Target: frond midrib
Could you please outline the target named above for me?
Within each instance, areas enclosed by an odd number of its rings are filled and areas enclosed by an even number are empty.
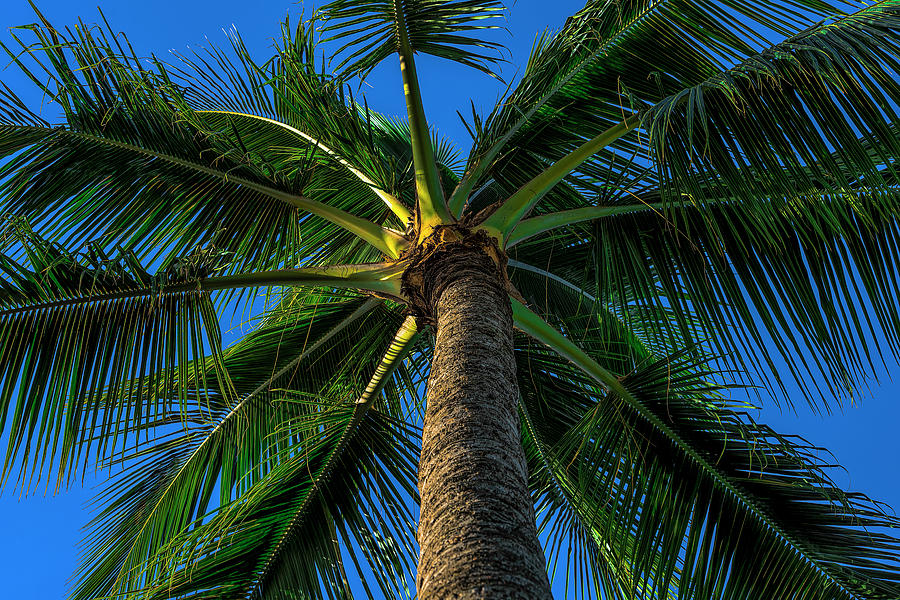
[[[345,168],[382,200],[403,223],[412,217],[408,208],[397,198],[379,186],[360,169],[352,164],[335,150],[316,137],[297,128],[272,118],[256,115],[223,110],[201,110],[197,109],[196,114],[214,114],[227,115],[263,121],[281,128],[328,155]]]

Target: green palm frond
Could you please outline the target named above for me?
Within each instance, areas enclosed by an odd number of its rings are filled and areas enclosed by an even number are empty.
[[[381,295],[399,294],[399,280],[386,279],[381,265],[284,270],[237,275],[220,275],[228,263],[228,254],[213,247],[198,250],[153,275],[145,271],[133,253],[123,252],[108,257],[99,244],[78,255],[36,236],[24,223],[13,221],[0,232],[0,274],[0,355],[3,367],[0,371],[0,428],[10,433],[2,475],[8,478],[18,460],[20,477],[31,471],[32,480],[58,467],[56,486],[63,485],[102,456],[106,448],[119,449],[130,441],[137,443],[136,433],[151,423],[166,423],[229,403],[235,390],[223,370],[218,317],[210,294],[218,290],[252,289],[264,286],[328,286],[334,289],[378,288]],[[214,399],[208,393],[210,381],[220,379]]]
[[[806,190],[849,192],[855,187],[876,187],[897,181],[893,163],[900,152],[900,141],[892,124],[898,119],[894,109],[900,90],[894,74],[900,37],[900,4],[892,0],[883,0],[837,20],[828,21],[745,60],[737,66],[663,100],[651,109],[643,120],[666,193],[663,199],[679,202],[685,197],[699,204],[708,196],[729,196],[743,202],[758,204],[757,198],[781,195],[789,197]]]
[[[355,195],[360,195],[359,207],[376,195],[400,221],[388,221],[393,228],[402,230],[412,221],[411,207],[415,205],[413,153],[410,146],[410,125],[379,114],[355,102],[351,88],[345,88],[341,79],[318,70],[314,37],[316,20],[300,23],[292,30],[288,20],[282,26],[282,38],[276,44],[277,57],[262,65],[253,61],[237,33],[230,33],[231,51],[225,52],[215,47],[189,56],[179,56],[181,62],[167,67],[174,83],[183,88],[190,113],[200,116],[199,128],[206,132],[210,123],[219,125],[213,132],[231,140],[232,145],[249,154],[259,153],[259,162],[280,170],[283,165],[301,165],[309,162],[308,149],[315,148],[317,167],[306,186],[320,200],[328,204],[346,203]],[[456,183],[453,173],[458,161],[455,148],[435,133],[431,136],[432,152],[444,187],[452,188]],[[308,247],[329,237],[304,229],[304,240],[310,240]],[[209,70],[210,64],[218,65],[228,76]],[[223,88],[223,79],[240,82]],[[330,164],[335,170],[322,169],[321,163]],[[350,262],[350,257],[342,256],[339,261]],[[371,219],[381,223],[382,216]]]
[[[1,210],[22,216],[72,248],[87,240],[101,239],[108,245],[122,244],[142,256],[154,254],[167,262],[197,245],[213,242],[235,254],[232,269],[293,266],[319,248],[314,235],[308,243],[301,234],[306,228],[335,237],[358,235],[384,253],[396,256],[403,238],[370,220],[385,220],[384,204],[372,194],[335,195],[332,181],[317,182],[315,166],[321,154],[307,145],[300,157],[286,163],[246,151],[255,144],[203,121],[202,115],[191,111],[160,61],[151,62],[152,73],[133,54],[124,54],[119,38],[108,39],[106,30],[81,27],[73,34],[62,34],[46,22],[27,28],[37,41],[32,46],[16,36],[25,58],[7,50],[21,68],[61,108],[67,125],[52,128],[25,115],[11,127],[19,140],[39,138],[28,148],[20,141],[8,149],[17,154],[2,167]],[[7,112],[13,112],[21,102],[9,100]]]
[[[590,205],[560,212],[540,207],[541,215],[522,221],[511,237],[512,255],[530,263],[552,256],[553,272],[569,269],[568,279],[597,291],[603,302],[627,301],[673,308],[688,339],[709,340],[716,354],[727,358],[727,363],[777,388],[785,378],[776,365],[783,360],[810,401],[827,393],[854,394],[886,348],[872,343],[873,338],[892,350],[897,347],[896,285],[893,262],[897,192],[891,149],[897,138],[895,125],[881,130],[888,143],[867,134],[809,164],[793,162],[742,171],[740,186],[724,185],[718,171],[697,168],[684,183],[690,193],[673,180],[662,190],[645,176],[595,195]],[[839,33],[869,13],[864,11],[817,32]],[[884,6],[875,6],[867,19],[883,19]],[[860,178],[860,164],[873,175]],[[693,332],[686,324],[698,316]],[[684,160],[670,155],[672,165]],[[554,252],[554,248],[567,248],[565,253]],[[750,128],[738,135],[752,135]]]
[[[555,34],[544,33],[536,41],[522,78],[478,128],[482,132],[470,153],[466,177],[450,204],[460,210],[469,194],[491,178],[511,194],[564,155],[623,120],[631,112],[640,111],[684,89],[700,83],[771,45],[767,38],[792,36],[824,19],[858,8],[859,2],[826,3],[819,0],[780,0],[762,3],[751,0],[712,0],[700,3],[687,0],[627,0],[619,2],[591,0]],[[646,156],[646,138],[642,142],[632,137],[601,153],[581,170],[585,178],[613,179],[624,170],[639,173],[643,164],[630,164],[632,155]],[[565,187],[555,190],[547,200],[567,209],[580,202],[577,194],[565,196]]]
[[[304,160],[308,160],[308,153],[303,151],[298,152],[296,146],[309,146],[323,153],[352,174],[363,187],[383,200],[386,205],[402,224],[406,224],[411,218],[411,213],[405,204],[339,155],[336,151],[325,145],[318,139],[300,130],[274,120],[250,114],[219,110],[199,111],[218,132],[231,132],[238,143],[245,143],[245,152],[252,156],[255,152],[260,161],[270,163],[282,163],[294,160],[301,164]],[[351,193],[351,185],[342,178],[333,175],[335,182],[344,185],[343,194]],[[323,191],[328,182],[317,180],[314,185]],[[242,136],[241,131],[267,134],[263,135]],[[247,147],[248,138],[254,147]],[[274,168],[284,168],[282,164]]]
[[[174,83],[183,88],[187,104],[207,121],[220,124],[218,132],[241,139],[232,142],[251,154],[258,151],[261,163],[272,163],[277,171],[281,162],[292,159],[302,164],[310,147],[318,150],[316,163],[335,163],[355,177],[386,204],[398,218],[401,230],[410,216],[410,207],[396,197],[402,188],[395,185],[393,170],[373,136],[378,124],[372,123],[367,110],[358,111],[349,87],[345,96],[343,82],[316,67],[315,21],[299,22],[294,29],[287,19],[282,25],[282,38],[276,41],[276,56],[263,65],[254,60],[236,31],[229,32],[230,52],[214,46],[185,55],[166,67]],[[330,190],[326,182],[311,184],[311,189]],[[346,187],[353,179],[346,178],[337,182]],[[268,141],[258,128],[272,136]]]
[[[358,75],[363,78],[380,62],[399,51],[402,45],[407,44],[412,52],[427,54],[451,60],[491,73],[490,66],[498,61],[497,51],[502,48],[500,44],[475,37],[471,32],[497,27],[487,23],[505,10],[503,3],[489,0],[382,0],[361,2],[357,0],[335,0],[320,8],[319,13],[326,23],[322,31],[332,34],[330,38],[346,42],[335,54],[343,57],[337,68],[347,75]]]
[[[658,332],[664,340],[676,328],[688,344],[706,341],[715,355],[753,380],[777,389],[792,379],[816,408],[826,395],[853,396],[887,351],[897,349],[900,337],[896,267],[898,189],[892,185],[879,188],[854,187],[844,193],[817,192],[785,198],[759,199],[753,204],[708,196],[705,202],[664,207],[657,192],[645,193],[640,204],[630,195],[604,206],[613,212],[607,216],[516,245],[513,255],[526,263],[540,260],[555,248],[567,248],[555,254],[546,269],[597,293],[602,304],[647,306],[671,312],[672,319],[653,319],[653,325],[669,324]],[[626,327],[643,327],[646,321],[625,315]]]
[[[522,343],[519,360],[526,443],[534,471],[533,487],[546,527],[552,528],[558,552],[569,552],[570,575],[580,575],[574,591],[590,597],[602,591],[612,598],[769,597],[894,598],[900,588],[895,540],[881,532],[899,523],[866,498],[836,489],[818,455],[820,450],[780,435],[729,407],[709,381],[710,373],[685,355],[643,362],[620,380],[632,400],[599,390],[578,369],[539,347]],[[661,431],[629,406],[634,399],[670,431]],[[684,451],[685,446],[704,459],[705,467]]]
[[[156,541],[160,551],[145,558],[146,571],[139,561],[117,571],[126,586],[118,591],[129,597],[248,597],[281,597],[292,592],[313,598],[321,597],[323,584],[327,594],[345,592],[341,550],[351,555],[363,581],[374,581],[388,594],[409,593],[404,580],[414,560],[413,519],[404,498],[415,494],[414,475],[417,450],[410,436],[416,432],[375,407],[385,385],[394,386],[407,378],[393,376],[416,342],[414,322],[408,318],[390,344],[372,339],[351,339],[349,354],[340,360],[308,357],[299,383],[324,386],[317,395],[297,387],[271,392],[275,403],[253,403],[257,410],[275,411],[283,418],[256,423],[269,423],[259,441],[263,444],[262,455],[268,457],[265,468],[253,462],[257,453],[238,446],[240,456],[249,459],[251,470],[236,477],[223,471],[221,487],[241,491],[233,496],[224,495],[222,508],[191,528],[171,530],[164,512],[153,519],[169,533]],[[363,362],[357,354],[367,349],[371,356],[382,356],[364,389],[346,389],[346,377],[316,366],[322,359],[334,364],[349,363],[357,367]],[[368,318],[351,324],[356,336],[373,337],[372,330],[383,331],[386,321]],[[138,522],[144,515],[138,506],[122,514]],[[226,550],[219,546],[222,536],[242,541]],[[355,556],[360,550],[372,568],[364,572]],[[330,345],[339,340],[329,331],[323,339]],[[221,578],[220,568],[232,572],[228,581]],[[228,569],[228,565],[240,559],[241,569]],[[347,394],[352,392],[357,402],[346,404]],[[191,508],[189,492],[181,502]],[[94,541],[103,556],[102,542]],[[399,393],[414,393],[413,387]],[[240,426],[229,435],[240,434]],[[249,413],[242,418],[260,417]]]
[[[900,5],[886,0],[849,15],[820,24],[699,83],[656,102],[640,120],[628,107],[622,106],[608,128],[555,161],[545,154],[548,165],[520,187],[485,221],[485,226],[504,235],[559,181],[569,177],[570,184],[601,175],[604,169],[611,170],[631,152],[634,165],[635,139],[623,144],[616,141],[640,123],[648,136],[648,151],[636,164],[653,165],[657,178],[667,190],[666,199],[702,201],[710,181],[719,197],[726,194],[751,202],[762,195],[791,195],[805,189],[844,191],[853,185],[877,186],[896,179],[891,163],[897,155],[898,143],[891,124],[896,118],[892,107],[900,91],[891,74],[897,57],[890,42],[900,22]],[[645,171],[643,185],[653,184]],[[559,200],[547,210],[560,210]]]
[[[369,597],[377,587],[384,597],[412,597],[410,576],[418,554],[415,538],[415,519],[405,498],[416,498],[415,477],[418,454],[417,431],[406,424],[388,419],[376,411],[370,411],[335,457],[331,475],[324,471],[320,476],[322,484],[313,488],[333,523],[331,543],[342,551],[342,558],[327,562],[315,559],[317,552],[311,547],[309,531],[321,528],[321,524],[315,523],[322,509],[309,502],[309,509],[300,505],[294,526],[286,531],[261,572],[250,597],[256,598],[277,598],[301,590],[309,597],[319,597],[322,575],[341,563],[344,555],[349,556],[352,567],[343,568],[354,573]],[[256,511],[270,503],[268,498],[256,506],[244,508]],[[294,478],[306,483],[308,470]],[[303,487],[288,489],[287,493],[302,491]],[[319,569],[319,578],[312,571],[313,567]],[[324,588],[333,588],[329,581]],[[351,469],[361,471],[357,476]],[[346,470],[344,464],[353,465]]]
[[[111,481],[98,499],[104,510],[95,518],[84,546],[84,557],[73,599],[131,593],[142,586],[139,570],[197,518],[204,517],[209,509],[235,501],[279,463],[278,447],[273,446],[272,433],[295,419],[309,417],[313,399],[335,397],[347,391],[364,394],[363,383],[346,388],[346,381],[361,371],[375,369],[383,350],[400,321],[378,301],[341,294],[314,292],[291,293],[256,330],[223,353],[222,362],[233,390],[231,402],[225,401],[217,380],[210,375],[205,393],[216,399],[209,413],[173,434],[161,424],[150,430],[155,439],[138,451],[110,459],[125,469]],[[410,385],[409,375],[398,373],[399,380],[380,380],[390,384],[385,391],[385,400],[405,394]],[[281,402],[287,393],[294,398],[310,398],[303,402]],[[386,412],[398,412],[390,401],[383,406]]]
[[[13,222],[0,231],[0,249],[14,249],[26,258],[20,263],[4,252],[0,258],[0,431],[10,434],[3,467],[3,481],[18,469],[19,483],[26,490],[51,473],[57,463],[56,486],[64,485],[93,460],[91,449],[101,437],[114,447],[129,443],[128,434],[144,422],[178,418],[196,388],[190,382],[200,380],[200,372],[218,373],[221,365],[219,323],[208,292],[198,282],[223,264],[216,252],[200,252],[153,276],[146,272],[131,254],[107,257],[97,247],[77,256],[36,236],[24,224]],[[172,390],[166,402],[154,394],[157,389]],[[130,423],[125,428],[116,426],[120,420]]]
[[[401,523],[408,518],[403,504],[386,505],[368,489],[375,484],[388,494],[409,493],[387,489],[409,483],[413,468],[414,446],[402,437],[395,423],[373,411],[358,420],[353,406],[337,405],[305,419],[305,435],[302,441],[236,503],[224,507],[208,521],[171,540],[165,552],[156,555],[153,562],[128,575],[145,585],[125,598],[245,598],[255,591],[255,597],[286,597],[289,588],[301,598],[346,597],[341,555],[335,550],[335,533],[352,535],[376,566],[385,561],[400,560],[397,551],[412,544],[398,536],[411,534],[407,531],[391,531],[388,518],[383,524],[369,519],[366,514],[378,515],[390,510]],[[259,579],[264,571],[276,576],[261,587]],[[291,432],[296,436],[303,433],[298,423]],[[281,567],[276,574],[270,571],[273,566]],[[390,581],[387,589],[401,582]],[[387,479],[389,472],[396,480]]]

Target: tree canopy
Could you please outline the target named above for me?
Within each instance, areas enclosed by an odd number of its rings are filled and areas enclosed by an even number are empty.
[[[882,531],[899,523],[866,497],[838,489],[816,448],[757,423],[730,396],[731,387],[759,385],[761,397],[791,405],[784,382],[795,382],[812,409],[824,411],[864,383],[882,356],[900,351],[896,173],[900,1],[826,3],[819,0],[591,0],[559,30],[538,35],[528,64],[491,110],[465,114],[473,145],[462,155],[429,126],[419,90],[414,58],[427,54],[495,74],[500,47],[483,29],[499,26],[500,3],[474,0],[336,1],[319,8],[312,20],[285,19],[271,57],[255,58],[236,33],[223,45],[166,58],[140,58],[109,25],[56,28],[41,14],[2,42],[11,60],[62,113],[59,121],[30,105],[10,86],[0,85],[0,428],[8,438],[1,479],[6,486],[69,485],[95,464],[113,471],[87,538],[72,598],[345,597],[350,576],[388,596],[408,596],[416,563],[415,504],[423,387],[435,341],[416,266],[450,244],[478,244],[494,257],[508,285],[514,318],[519,409],[531,491],[551,570],[566,582],[567,595],[654,598],[896,598],[900,592],[898,540]],[[394,55],[400,57],[407,110],[405,119],[382,115],[359,95],[360,78]],[[220,315],[259,307],[251,332],[231,346],[222,343]]]

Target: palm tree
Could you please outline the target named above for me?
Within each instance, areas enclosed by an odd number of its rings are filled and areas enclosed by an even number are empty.
[[[94,464],[109,469],[72,598],[309,598],[350,596],[352,570],[368,595],[406,596],[412,571],[420,598],[550,598],[548,571],[565,573],[566,595],[617,598],[900,598],[900,543],[880,528],[900,525],[871,500],[836,488],[815,448],[755,422],[729,396],[729,388],[749,383],[789,404],[783,381],[795,380],[813,409],[825,409],[861,383],[882,351],[900,353],[897,196],[900,0],[863,5],[806,0],[591,0],[557,32],[539,36],[521,76],[490,113],[468,118],[474,146],[463,161],[428,127],[414,57],[428,53],[492,73],[500,46],[482,34],[503,6],[483,0],[336,0],[307,22],[284,23],[273,59],[257,63],[236,34],[228,48],[142,61],[109,26],[56,29],[45,19],[11,33],[8,56],[63,112],[62,124],[49,123],[4,85],[0,91],[0,213],[0,428],[8,437],[2,483],[68,485]],[[391,120],[356,100],[353,87],[384,59],[399,56],[408,119]],[[218,320],[225,310],[260,311],[249,334],[224,349]],[[324,66],[317,31],[340,45]]]

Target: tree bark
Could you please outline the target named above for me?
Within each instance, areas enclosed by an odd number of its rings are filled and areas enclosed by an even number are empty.
[[[543,553],[537,535],[533,505],[527,486],[527,470],[520,434],[511,306],[499,271],[493,261],[477,248],[457,248],[430,259],[424,273],[424,291],[437,323],[437,341],[429,380],[418,484],[421,498],[419,530],[420,557],[417,581],[418,598],[422,600],[469,599],[551,599]]]

